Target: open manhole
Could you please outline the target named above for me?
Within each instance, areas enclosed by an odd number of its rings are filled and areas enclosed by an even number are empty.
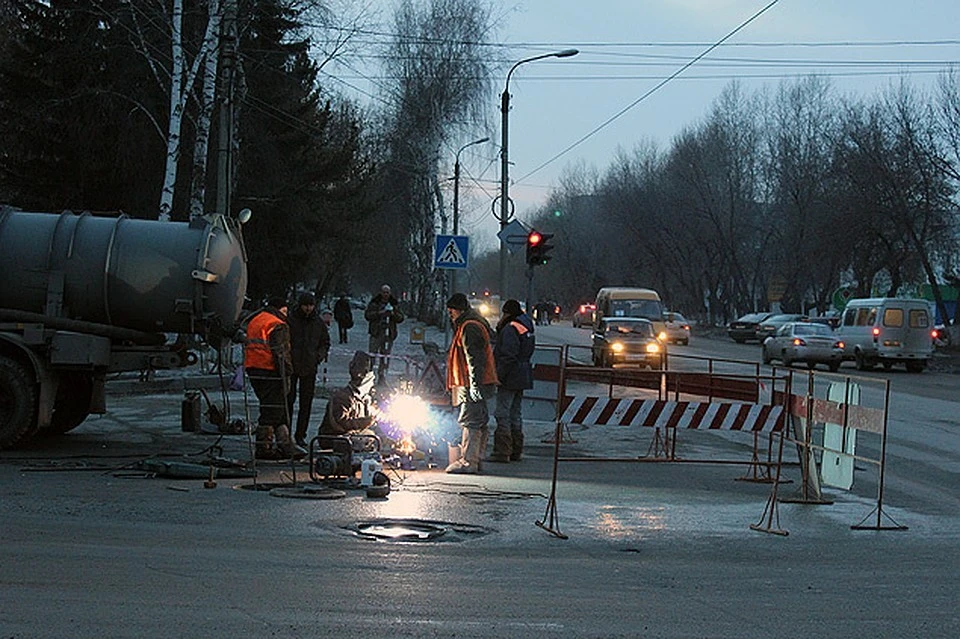
[[[363,539],[386,541],[405,542],[461,541],[465,538],[487,534],[491,530],[483,527],[466,524],[418,519],[399,519],[390,518],[359,522],[347,528]]]

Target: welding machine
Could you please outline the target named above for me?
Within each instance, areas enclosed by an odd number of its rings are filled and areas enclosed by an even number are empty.
[[[311,440],[309,448],[309,462],[310,476],[313,481],[321,481],[331,479],[352,479],[365,460],[373,460],[379,463],[381,459],[380,453],[381,443],[380,438],[371,433],[354,433],[349,435],[338,436],[320,435]]]

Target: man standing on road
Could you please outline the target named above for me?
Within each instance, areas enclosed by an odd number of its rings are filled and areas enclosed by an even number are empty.
[[[300,295],[297,308],[288,316],[292,356],[292,373],[287,397],[288,413],[292,419],[295,402],[299,393],[299,409],[296,423],[295,438],[296,444],[304,448],[307,444],[305,440],[307,433],[315,390],[318,365],[327,359],[330,346],[330,338],[327,326],[317,312],[316,298],[313,293],[306,292]]]
[[[530,361],[535,348],[534,326],[532,320],[525,314],[517,300],[511,299],[503,303],[502,316],[497,326],[494,355],[499,383],[495,412],[496,428],[494,435],[494,450],[489,461],[501,463],[521,460],[524,438],[522,427],[522,399],[524,390],[533,388],[533,369]]]
[[[462,429],[461,458],[445,468],[447,473],[477,473],[484,454],[489,433],[487,399],[493,396],[498,381],[491,343],[492,331],[486,320],[475,310],[471,308],[465,294],[457,293],[450,297],[446,304],[454,331],[447,362],[447,389],[451,391],[453,405],[460,407],[458,422]]]
[[[340,344],[344,344],[348,343],[348,331],[353,325],[353,317],[350,303],[345,294],[341,293],[334,305],[333,312],[333,317],[337,324]]]
[[[256,458],[275,459],[278,453],[282,458],[289,458],[302,452],[295,448],[290,438],[286,396],[288,381],[292,373],[289,326],[286,321],[286,304],[282,297],[272,297],[263,308],[252,317],[247,325],[244,352],[244,367],[259,403],[258,426],[256,432]],[[273,442],[276,438],[276,452]]]
[[[365,309],[365,318],[369,324],[369,353],[379,359],[377,374],[378,382],[382,382],[385,378],[389,364],[388,360],[393,344],[398,334],[397,325],[405,319],[399,308],[399,302],[391,293],[391,289],[389,285],[384,284],[379,295],[373,297]]]

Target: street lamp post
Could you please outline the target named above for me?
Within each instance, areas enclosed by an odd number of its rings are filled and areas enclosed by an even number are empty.
[[[509,198],[508,123],[509,106],[510,102],[509,85],[511,75],[520,65],[537,60],[553,57],[562,58],[574,56],[580,52],[576,49],[568,49],[560,51],[543,54],[523,59],[513,64],[506,77],[505,87],[501,97],[501,178],[500,211],[499,219],[501,231],[508,225],[512,217]],[[508,299],[507,288],[506,259],[507,255],[506,240],[501,232],[499,259],[499,288],[502,301]]]
[[[489,137],[484,137],[463,145],[457,152],[455,158],[453,206],[453,235],[459,235],[459,190],[460,168],[460,153],[469,147],[489,141]],[[450,287],[451,293],[456,292],[457,276],[457,271],[451,268],[450,279]]]

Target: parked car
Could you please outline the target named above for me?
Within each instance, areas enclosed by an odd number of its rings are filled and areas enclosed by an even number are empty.
[[[690,323],[682,314],[668,311],[664,313],[666,341],[679,344],[688,345],[690,337]]]
[[[800,314],[780,314],[770,316],[763,320],[758,326],[756,330],[757,339],[762,343],[769,337],[774,335],[780,327],[790,322],[794,322],[807,321],[807,316]]]
[[[594,321],[594,313],[596,309],[596,305],[592,303],[583,303],[575,311],[573,315],[572,322],[574,327],[579,328],[585,326],[591,326]]]
[[[628,318],[606,317],[601,319],[592,336],[592,356],[594,365],[608,368],[620,364],[634,364],[655,369],[661,369],[666,351],[664,344],[658,339],[652,322],[642,318]]]
[[[802,322],[787,322],[778,328],[775,334],[767,338],[763,343],[762,362],[767,365],[773,360],[779,360],[785,367],[789,367],[795,362],[805,362],[811,371],[819,363],[825,364],[833,372],[838,370],[843,360],[844,344],[837,336],[834,330],[822,323]]]
[[[813,323],[818,323],[826,325],[832,329],[836,329],[840,325],[841,317],[839,313],[834,312],[823,315],[814,317],[810,317],[806,320]]]
[[[742,316],[728,325],[728,334],[732,339],[738,343],[743,343],[750,340],[758,340],[757,333],[757,328],[761,322],[773,315],[772,313],[751,313]]]

